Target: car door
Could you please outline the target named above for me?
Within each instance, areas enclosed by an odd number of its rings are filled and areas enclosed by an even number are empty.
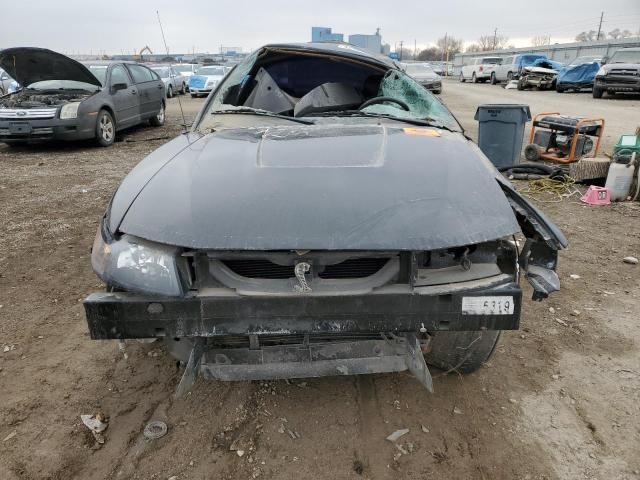
[[[507,79],[508,72],[513,62],[514,56],[505,57],[505,58],[501,64],[496,67],[495,72],[495,76],[498,81],[506,81]]]
[[[137,86],[134,84],[126,68],[121,64],[115,64],[111,70],[109,83],[110,93],[114,107],[114,113],[117,127],[122,128],[137,124],[140,118],[140,99]]]
[[[157,74],[147,67],[137,64],[127,64],[127,67],[136,85],[140,99],[140,116],[141,120],[145,120],[154,116],[160,111],[165,95],[165,87],[163,82]]]

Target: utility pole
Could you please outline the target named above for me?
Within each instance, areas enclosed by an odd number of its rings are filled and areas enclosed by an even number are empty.
[[[445,33],[444,42],[444,47],[442,51],[441,57],[441,61],[444,61],[445,57],[445,51],[447,51],[448,50],[447,45],[447,40],[448,32]]]
[[[601,12],[601,15],[598,30],[597,36],[597,40],[601,39],[600,38],[601,30],[602,25],[603,17],[604,12]]]
[[[497,28],[495,28],[494,32],[494,36],[492,50],[495,50],[497,45]]]
[[[414,39],[414,46],[413,59],[416,60],[417,56],[417,41],[418,40]]]
[[[401,39],[400,44],[400,61],[402,61],[403,53],[403,42]]]

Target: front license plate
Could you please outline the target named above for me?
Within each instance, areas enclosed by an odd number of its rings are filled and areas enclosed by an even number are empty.
[[[30,134],[31,132],[31,126],[29,123],[23,122],[12,122],[10,123],[9,124],[9,130],[11,134]]]
[[[514,313],[514,300],[512,296],[479,296],[477,297],[463,297],[462,302],[462,313],[466,315],[510,315]]]

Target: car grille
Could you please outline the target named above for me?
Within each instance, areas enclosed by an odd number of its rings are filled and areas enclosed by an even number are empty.
[[[638,75],[638,71],[634,69],[610,69],[609,74],[613,75],[632,76],[636,76]]]
[[[16,119],[20,120],[33,119],[51,119],[55,117],[58,108],[45,108],[23,109],[14,109],[0,108],[0,119]]]
[[[53,135],[54,131],[53,127],[41,127],[39,128],[33,128],[27,135],[14,134],[13,135],[9,129],[0,128],[0,137],[10,137],[8,136],[17,137],[24,137],[26,136],[31,137],[44,136],[42,137]]]
[[[261,347],[281,345],[304,345],[307,340],[309,344],[336,342],[371,340],[380,340],[382,337],[380,333],[364,333],[350,332],[347,334],[309,334],[305,340],[305,335],[295,334],[260,334],[259,339]],[[230,348],[250,348],[249,335],[232,335],[214,338],[207,339],[207,347]]]
[[[295,277],[294,271],[294,267],[290,265],[280,265],[264,259],[239,259],[234,260],[223,260],[222,263],[228,268],[238,275],[249,278],[268,279],[286,279]],[[325,265],[318,274],[319,278],[329,279],[365,278],[378,272],[388,262],[389,258],[364,257],[348,259],[342,262],[330,265]]]
[[[607,76],[603,79],[605,84],[625,84],[634,85],[640,83],[640,78],[633,76]]]

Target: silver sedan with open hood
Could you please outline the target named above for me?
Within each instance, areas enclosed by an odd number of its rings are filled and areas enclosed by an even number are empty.
[[[410,370],[427,389],[433,389],[428,364],[451,371],[472,372],[492,355],[502,330],[518,329],[523,301],[519,278],[523,274],[533,286],[533,298],[540,301],[560,287],[555,271],[558,251],[568,245],[562,233],[539,211],[515,191],[464,132],[444,104],[392,62],[344,44],[286,44],[265,46],[238,64],[210,95],[190,131],[157,149],[129,173],[115,193],[100,224],[93,247],[92,266],[107,288],[92,294],[83,302],[92,339],[160,338],[186,366],[177,393],[186,392],[198,375],[225,380],[241,380],[362,374]]]
[[[145,122],[158,126],[164,123],[165,100],[164,85],[156,73],[146,67],[133,62],[106,62],[83,64],[61,54],[42,48],[11,48],[0,51],[0,66],[22,86],[21,90],[0,98],[0,141],[11,145],[35,141],[95,139],[99,146],[109,146],[114,142],[117,131]]]

